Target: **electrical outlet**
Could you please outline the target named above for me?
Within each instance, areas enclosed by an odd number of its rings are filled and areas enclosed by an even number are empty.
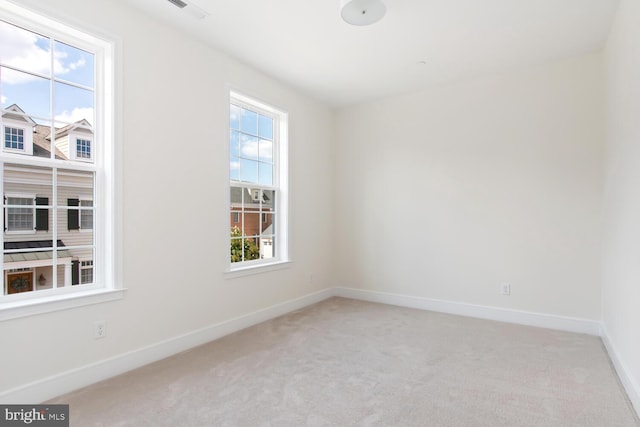
[[[504,282],[501,285],[500,290],[500,294],[502,295],[509,296],[510,294],[510,283]]]
[[[94,338],[97,339],[106,337],[106,322],[105,320],[102,320],[94,322]]]

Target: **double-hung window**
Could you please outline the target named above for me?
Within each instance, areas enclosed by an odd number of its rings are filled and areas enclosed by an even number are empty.
[[[287,114],[277,109],[236,93],[232,92],[230,99],[229,143],[230,161],[230,219],[229,223],[230,247],[230,271],[246,268],[288,261],[287,244]]]
[[[37,306],[48,312],[61,301],[78,301],[97,302],[114,298],[114,291],[120,286],[115,283],[114,181],[114,132],[113,83],[114,42],[67,26],[8,2],[0,0],[0,85],[1,107],[0,124],[4,139],[0,152],[0,191],[3,195],[3,216],[2,253],[3,285],[0,291],[0,319],[21,316],[20,309]]]

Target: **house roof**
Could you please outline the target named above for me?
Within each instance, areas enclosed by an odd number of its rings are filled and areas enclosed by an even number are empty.
[[[259,208],[260,200],[254,200],[252,196],[252,189],[243,187],[231,187],[230,192],[230,200],[232,205],[240,205],[242,202],[242,191],[245,190],[245,206]],[[269,191],[262,191],[262,204],[263,208],[269,209],[273,208],[273,202],[272,197],[269,197]],[[254,190],[259,191],[258,188]]]
[[[48,248],[52,248],[53,244],[53,240],[32,240],[30,241],[4,242],[4,249],[7,250],[32,249]],[[65,243],[61,240],[57,240],[57,247],[65,247]]]
[[[4,254],[4,263],[15,262],[19,262],[45,260],[53,259],[53,250],[47,251],[36,251],[13,253]],[[32,249],[52,248],[53,240],[33,240],[31,241],[9,242],[4,242],[4,249],[7,250]],[[71,258],[73,254],[68,250],[64,249],[57,251],[57,258]],[[57,247],[62,248],[66,246],[62,240],[57,240]]]
[[[33,126],[33,156],[38,157],[50,157],[51,139],[51,127],[37,123],[31,117],[24,115],[25,113],[17,104],[13,104],[7,107],[2,115],[3,118],[9,118],[15,120],[22,120]],[[74,123],[70,124],[63,127],[55,129],[55,135],[56,139],[62,138],[68,135],[72,130],[80,129],[85,132],[92,133],[90,129],[91,125],[87,120],[82,119]],[[55,147],[55,159],[66,160],[69,158],[57,147]],[[19,114],[12,114],[14,112]]]
[[[50,157],[50,153],[51,139],[50,140],[51,127],[37,124],[34,126],[33,141],[33,155],[39,157]],[[55,150],[55,155],[56,159],[68,160],[67,156],[56,147]]]

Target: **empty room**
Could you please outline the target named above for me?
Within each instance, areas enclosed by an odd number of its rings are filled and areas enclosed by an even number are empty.
[[[0,0],[1,183],[3,198],[3,287],[0,296],[0,425],[139,426],[143,425],[198,426],[640,426],[640,11],[639,0]]]

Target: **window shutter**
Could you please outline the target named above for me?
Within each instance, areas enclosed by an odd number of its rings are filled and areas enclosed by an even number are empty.
[[[72,261],[71,275],[71,279],[72,285],[77,285],[80,283],[79,279],[80,275],[79,268],[79,261],[75,260],[77,261]]]
[[[48,228],[49,222],[49,210],[45,208],[46,209],[36,209],[36,220],[35,229],[41,231],[48,231],[49,227]],[[36,206],[48,205],[48,198],[44,197],[36,197],[35,202]]]
[[[79,230],[80,226],[79,225],[79,210],[75,209],[70,209],[67,211],[68,219],[68,230]],[[79,207],[79,199],[67,199],[68,206],[73,207]]]

